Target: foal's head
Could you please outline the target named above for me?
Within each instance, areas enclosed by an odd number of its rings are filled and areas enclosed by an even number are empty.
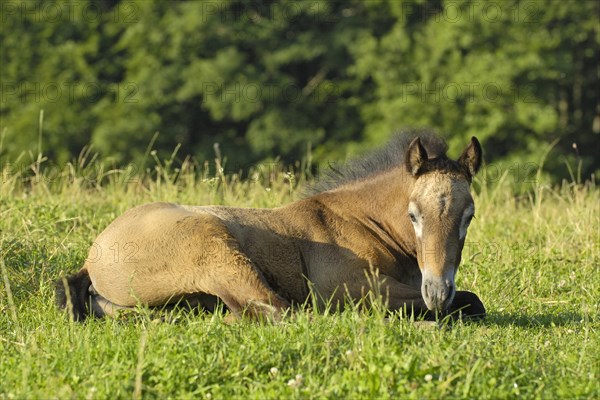
[[[407,150],[405,161],[408,170],[415,180],[408,207],[406,218],[410,218],[414,229],[417,247],[417,257],[422,276],[421,292],[428,309],[442,311],[452,303],[456,292],[454,279],[460,260],[468,227],[474,215],[474,203],[469,191],[470,182],[480,168],[482,156],[481,146],[475,136],[456,162],[443,157],[430,159],[419,138],[414,139]]]

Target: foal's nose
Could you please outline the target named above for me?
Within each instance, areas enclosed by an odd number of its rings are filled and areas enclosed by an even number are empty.
[[[443,311],[450,305],[453,299],[455,289],[452,281],[440,279],[428,279],[423,281],[422,288],[422,295],[428,309],[432,311]]]

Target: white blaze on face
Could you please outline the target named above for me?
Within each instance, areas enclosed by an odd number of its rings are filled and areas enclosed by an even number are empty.
[[[474,208],[467,180],[450,175],[438,174],[424,175],[416,181],[408,206],[408,216],[413,226],[416,238],[417,252],[418,261],[422,276],[421,292],[426,305],[430,310],[446,308],[451,304],[456,292],[454,280],[459,256],[458,252],[462,250],[462,242],[466,236],[468,227],[474,214]],[[432,251],[425,251],[424,245],[428,246]]]
[[[474,215],[474,207],[471,203],[464,211],[461,220],[459,230],[459,239],[461,240],[465,238],[467,233],[467,230]]]
[[[420,239],[422,238],[423,228],[423,219],[422,215],[420,211],[414,202],[410,202],[408,208],[408,212],[417,238]]]

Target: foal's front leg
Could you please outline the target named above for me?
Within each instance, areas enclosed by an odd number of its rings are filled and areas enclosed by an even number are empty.
[[[384,276],[385,280],[382,284],[389,292],[388,302],[390,310],[402,310],[405,306],[407,310],[414,309],[415,315],[422,315],[426,319],[435,319],[435,312],[428,310],[422,297],[421,290],[401,283],[393,278]],[[477,295],[468,291],[457,291],[451,305],[442,313],[438,317],[449,316],[454,319],[462,319],[479,320],[484,318],[486,313],[485,307]],[[382,290],[382,294],[387,293]]]
[[[378,290],[387,306],[390,311],[399,311],[414,315],[416,317],[421,316],[425,319],[430,320],[436,320],[435,312],[428,310],[421,293],[420,289],[404,284],[391,277],[384,275],[380,275],[377,277],[359,279],[350,284],[346,284],[348,292],[351,297],[356,299],[363,298],[368,291],[371,290],[374,284],[380,285]],[[485,308],[478,296],[471,292],[465,291],[457,291],[452,304],[446,311],[437,317],[449,315],[455,318],[484,319],[485,315]]]
[[[435,319],[435,315],[429,311],[422,297],[420,290],[408,285],[402,283],[391,277],[384,275],[378,276],[362,277],[345,284],[347,293],[351,298],[356,300],[366,297],[369,292],[373,292],[380,293],[384,303],[390,311],[396,311],[405,312],[409,315],[420,316],[431,321]]]
[[[457,318],[467,318],[473,320],[480,320],[484,318],[486,314],[485,308],[482,302],[476,294],[468,291],[457,291],[452,303],[446,312],[447,314]]]

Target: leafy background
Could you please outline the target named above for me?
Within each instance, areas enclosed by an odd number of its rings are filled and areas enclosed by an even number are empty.
[[[558,140],[546,162],[546,172],[556,180],[568,176],[565,166],[580,163],[584,180],[600,170],[600,159],[596,156],[600,135],[600,58],[599,3],[595,1],[498,1],[484,2],[427,0],[329,1],[200,1],[166,2],[119,0],[57,1],[2,1],[0,31],[1,101],[0,106],[1,158],[13,161],[40,150],[56,163],[72,161],[87,147],[116,165],[142,161],[149,145],[165,158],[179,145],[176,162],[189,155],[200,162],[213,159],[215,142],[230,161],[227,167],[235,171],[274,157],[288,164],[310,156],[318,164],[339,160],[384,143],[393,132],[406,127],[429,127],[446,136],[455,154],[473,134],[483,142],[488,163],[538,163],[550,144]]]

